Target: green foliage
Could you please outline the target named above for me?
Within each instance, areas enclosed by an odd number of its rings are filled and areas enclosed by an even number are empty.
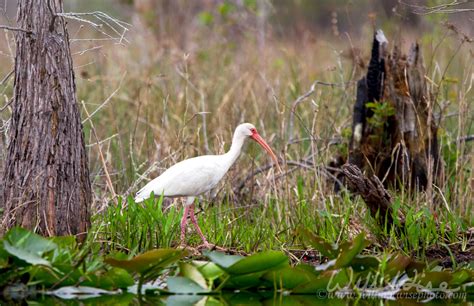
[[[198,18],[200,22],[204,25],[208,26],[212,24],[214,21],[214,17],[211,12],[206,11],[202,11],[204,12],[199,13]]]
[[[373,111],[373,115],[369,118],[368,117],[367,122],[371,125],[375,127],[382,127],[385,123],[387,118],[395,115],[396,111],[392,104],[388,102],[366,102],[365,107]]]
[[[92,285],[99,288],[106,289],[126,288],[134,283],[130,275],[123,269],[106,267],[100,258],[92,254],[97,250],[90,244],[85,244],[80,250],[72,237],[58,237],[47,239],[21,228],[16,227],[11,229],[0,242],[0,272],[3,276],[0,281],[0,288],[16,283],[21,279],[28,285],[50,288],[55,287],[77,285],[88,286]]]
[[[135,203],[130,196],[125,204],[122,198],[119,198],[116,205],[108,207],[103,215],[98,215],[96,221],[98,225],[97,230],[103,233],[105,239],[111,242],[110,248],[115,249],[142,251],[149,250],[158,247],[170,247],[177,237],[179,222],[181,215],[180,209],[173,206],[169,207],[165,210],[163,207],[163,197],[156,198],[152,197],[141,203]]]
[[[435,291],[440,288],[456,290],[474,280],[474,270],[462,269],[457,271],[441,270],[436,266],[431,266],[399,253],[390,254],[379,257],[359,254],[369,243],[362,233],[351,242],[344,242],[339,245],[332,245],[307,230],[301,230],[302,239],[329,256],[327,262],[315,267],[302,263],[290,267],[287,256],[280,252],[262,252],[246,257],[225,254],[213,251],[205,253],[210,261],[192,261],[179,265],[179,271],[177,276],[169,278],[167,282],[167,291],[174,293],[199,294],[232,290],[243,290],[251,292],[258,290],[284,290],[289,293],[296,294],[314,294],[322,291],[331,292],[344,288],[361,293],[365,290],[372,290],[378,287],[393,286],[391,295],[410,287],[422,291],[431,290]],[[397,285],[397,280],[405,278],[403,284]],[[207,273],[201,268],[209,266]]]
[[[20,281],[31,287],[42,287],[50,294],[60,298],[69,299],[81,296],[95,299],[101,295],[117,294],[114,289],[121,288],[125,290],[138,281],[138,296],[140,300],[151,301],[149,293],[168,294],[187,294],[196,295],[232,292],[274,292],[283,291],[289,294],[317,294],[350,290],[358,294],[381,287],[390,286],[391,296],[408,288],[419,293],[440,290],[472,290],[474,275],[472,268],[464,267],[457,270],[443,270],[438,266],[425,264],[399,253],[376,256],[360,254],[369,244],[362,233],[352,241],[346,241],[339,244],[331,244],[307,230],[300,230],[302,240],[327,255],[328,261],[319,265],[313,266],[303,263],[291,265],[288,256],[279,251],[260,252],[249,256],[228,255],[214,251],[203,252],[209,260],[192,260],[186,250],[176,249],[155,249],[131,258],[124,258],[124,254],[116,254],[103,260],[99,254],[91,251],[92,247],[86,243],[79,249],[73,239],[44,238],[20,228],[14,228],[2,238],[0,252],[2,280],[0,288],[11,295]],[[165,279],[166,287],[142,289],[146,282],[153,282],[158,279]],[[128,301],[132,298],[125,293]],[[397,283],[402,278],[404,283]]]

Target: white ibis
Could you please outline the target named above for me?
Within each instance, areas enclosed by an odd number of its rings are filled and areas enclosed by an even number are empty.
[[[245,140],[249,137],[257,142],[266,150],[277,166],[280,170],[277,158],[269,146],[258,133],[254,125],[247,123],[243,123],[236,128],[234,133],[231,147],[227,153],[220,155],[209,155],[190,158],[175,164],[158,177],[154,179],[137,192],[135,202],[141,202],[150,197],[152,193],[157,196],[162,195],[166,197],[187,197],[185,204],[184,213],[181,222],[181,242],[184,242],[188,214],[205,246],[209,248],[209,243],[203,234],[196,220],[194,213],[194,201],[197,196],[208,191],[217,185],[219,182],[238,158]]]

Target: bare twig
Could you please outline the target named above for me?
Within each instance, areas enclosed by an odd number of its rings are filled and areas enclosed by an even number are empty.
[[[66,18],[87,24],[93,27],[99,32],[107,37],[105,40],[113,40],[120,44],[124,41],[129,43],[125,36],[131,26],[131,24],[121,21],[106,14],[102,12],[98,11],[93,12],[79,13],[72,12],[64,13],[56,13],[55,16]],[[118,36],[115,37],[107,33],[103,30],[104,24],[110,29]],[[85,18],[90,16],[98,20],[103,23],[97,23]],[[79,39],[71,39],[71,41],[81,40]],[[120,31],[116,29],[119,27]]]
[[[352,82],[334,83],[329,83],[316,80],[317,81],[314,81],[310,88],[310,90],[305,93],[297,98],[292,104],[290,115],[289,124],[289,130],[288,134],[289,134],[288,140],[290,143],[293,139],[294,123],[294,119],[296,111],[297,106],[302,102],[305,100],[314,93],[317,84],[318,85],[322,85],[326,86],[337,87],[335,86],[342,87]]]
[[[74,55],[82,55],[87,52],[97,50],[102,48],[104,46],[102,45],[98,45],[100,46],[95,46],[91,48],[90,48],[80,51],[73,53],[71,54]]]
[[[284,177],[295,170],[299,168],[310,170],[318,169],[324,173],[324,174],[332,179],[342,187],[345,185],[335,176],[328,171],[342,172],[341,169],[325,166],[315,166],[311,160],[313,156],[310,156],[300,160],[288,160],[284,163],[288,166],[294,166],[295,168],[286,171],[279,175],[274,178],[277,179]],[[238,194],[242,192],[241,191],[245,186],[253,177],[270,169],[276,166],[273,162],[266,165],[256,169],[256,170],[247,174],[244,178],[240,180],[236,187],[234,188],[234,192]]]
[[[22,32],[28,34],[34,34],[34,32],[33,31],[20,28],[16,27],[13,27],[5,25],[0,25],[0,29],[9,30],[9,31],[18,32]]]
[[[91,129],[96,139],[96,144],[98,144],[98,149],[100,157],[106,177],[106,179],[107,185],[114,199],[116,198],[116,194],[114,189],[113,184],[108,171],[106,162],[100,145],[100,141],[92,121],[90,121],[91,127]],[[89,113],[85,105],[84,101],[81,101],[82,105],[87,116],[88,116],[89,119],[90,117]]]
[[[433,6],[423,6],[414,4],[406,3],[402,1],[398,2],[408,7],[414,8],[413,13],[419,15],[425,15],[439,13],[451,14],[456,13],[470,12],[474,11],[474,8],[458,8],[462,5],[471,2],[467,0],[463,1],[454,0],[452,2],[444,4]]]
[[[0,82],[0,86],[1,86],[8,81],[9,78],[13,75],[14,71],[14,69],[12,69]]]
[[[85,147],[92,147],[96,145],[99,145],[114,138],[120,134],[117,133],[115,134],[113,134],[113,135],[106,138],[98,142],[93,143],[85,145],[87,146]]]
[[[122,83],[126,75],[126,72],[125,72],[122,77],[118,86],[106,100],[89,115],[88,113],[88,117],[83,120],[82,123],[83,124],[89,120],[101,109],[107,104],[109,103],[116,93],[120,90],[121,86]]]

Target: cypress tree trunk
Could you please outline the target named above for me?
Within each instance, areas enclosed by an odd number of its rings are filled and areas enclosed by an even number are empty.
[[[16,49],[13,114],[12,114],[8,148],[3,177],[3,200],[1,205],[4,210],[1,232],[14,225],[32,229],[44,235],[65,235],[86,233],[89,224],[91,195],[88,165],[80,115],[75,94],[75,84],[73,67],[65,21],[54,14],[64,11],[62,0],[18,0],[17,26],[33,33],[20,32],[16,33]]]

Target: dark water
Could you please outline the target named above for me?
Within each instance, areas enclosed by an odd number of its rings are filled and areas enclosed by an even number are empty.
[[[400,300],[360,299],[329,299],[313,295],[283,295],[279,293],[242,293],[211,295],[166,295],[162,296],[156,295],[153,296],[147,295],[140,298],[137,295],[126,293],[124,294],[103,296],[85,299],[61,299],[51,296],[43,295],[28,299],[12,301],[4,300],[0,300],[0,305],[177,305],[181,306],[192,305],[283,305],[323,305],[327,306],[338,305],[474,305],[473,301],[474,297],[466,297],[472,301],[448,300],[434,300],[428,301],[420,299]]]

